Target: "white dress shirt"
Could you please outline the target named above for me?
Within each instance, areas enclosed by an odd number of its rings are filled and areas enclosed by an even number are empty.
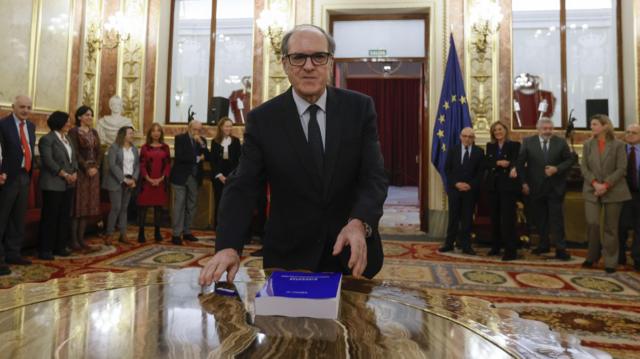
[[[133,168],[135,159],[134,156],[132,147],[127,148],[123,147],[123,172],[125,176],[127,175],[131,176],[134,172]]]
[[[19,142],[20,140],[20,126],[21,120],[18,119],[15,114],[12,113],[16,126],[18,135]],[[25,119],[24,124],[24,131],[27,144],[30,146],[30,141],[28,129],[27,124]],[[21,165],[24,169],[25,165],[25,157],[23,156]],[[31,153],[32,162],[33,164],[33,153]],[[23,150],[23,154],[24,156],[24,147]]]
[[[310,118],[310,114],[307,110],[311,103],[310,103],[298,95],[295,90],[292,90],[294,102],[295,102],[305,136],[308,141],[308,126]],[[316,118],[319,126],[322,139],[323,147],[325,147],[326,129],[326,110],[327,90],[325,89],[324,93],[320,97],[315,104],[320,108],[316,114]]]
[[[465,146],[461,144],[461,159],[460,163],[462,164],[464,159],[465,151]],[[466,147],[468,147],[469,157],[470,159],[472,150],[472,145],[470,145]]]

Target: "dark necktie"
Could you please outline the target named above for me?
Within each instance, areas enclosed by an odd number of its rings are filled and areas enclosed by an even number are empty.
[[[548,163],[548,140],[544,140],[543,143],[543,151],[544,159],[545,163]]]
[[[630,185],[630,190],[636,192],[638,191],[638,170],[636,160],[636,147],[631,145],[628,157],[627,172],[627,178]]]
[[[463,164],[463,166],[467,164],[470,158],[469,149],[469,147],[467,146],[465,146],[465,152],[463,158],[462,166]]]
[[[317,112],[320,108],[314,104],[309,106],[307,110],[310,115],[308,126],[308,142],[311,149],[312,155],[320,174],[323,174],[324,164],[324,151],[321,133],[319,124],[317,120]]]

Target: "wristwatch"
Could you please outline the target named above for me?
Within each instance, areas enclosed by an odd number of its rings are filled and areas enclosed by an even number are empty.
[[[369,224],[364,221],[360,220],[363,224],[365,232],[365,238],[370,238],[372,235],[372,228]],[[350,222],[355,219],[360,219],[358,218],[349,218],[348,222]]]

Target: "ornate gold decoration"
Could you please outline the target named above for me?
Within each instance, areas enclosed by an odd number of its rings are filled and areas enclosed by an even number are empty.
[[[143,107],[142,103],[144,88],[143,90],[144,48],[144,35],[146,32],[146,22],[148,0],[128,0],[123,3],[124,9],[124,18],[129,19],[139,19],[133,24],[129,24],[128,30],[130,35],[121,48],[118,66],[118,83],[117,88],[119,93],[123,100],[123,115],[131,119],[134,126],[139,129],[143,128],[142,120],[143,116],[142,111]]]
[[[478,141],[489,140],[489,125],[495,121],[493,113],[494,109],[493,103],[494,81],[496,77],[496,72],[494,68],[497,63],[495,57],[494,35],[498,32],[502,16],[499,4],[494,0],[468,0],[467,4],[468,14],[470,18],[470,26],[467,46],[469,55],[467,62],[468,74],[470,108]]]
[[[290,85],[287,77],[282,67],[280,49],[282,38],[281,38],[287,28],[289,23],[292,23],[291,18],[293,11],[292,0],[269,0],[265,10],[261,15],[263,29],[260,29],[266,37],[270,40],[265,42],[264,49],[265,58],[264,56],[264,73],[268,74],[267,79],[264,83],[263,92],[265,101],[274,97],[285,91]],[[265,13],[271,15],[263,17]],[[260,27],[260,18],[258,21]],[[282,19],[288,19],[286,22]],[[281,14],[276,16],[273,14]]]

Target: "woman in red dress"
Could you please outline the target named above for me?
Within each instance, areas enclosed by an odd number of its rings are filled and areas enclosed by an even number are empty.
[[[138,240],[141,244],[145,242],[145,237],[144,230],[147,208],[153,206],[154,210],[154,227],[155,225],[154,237],[157,242],[162,241],[162,237],[160,233],[160,220],[162,207],[166,205],[168,200],[167,181],[170,171],[170,150],[168,145],[164,143],[164,135],[162,127],[155,122],[146,134],[146,143],[142,146],[140,154],[140,178],[141,184],[140,191],[137,198],[139,231]]]

